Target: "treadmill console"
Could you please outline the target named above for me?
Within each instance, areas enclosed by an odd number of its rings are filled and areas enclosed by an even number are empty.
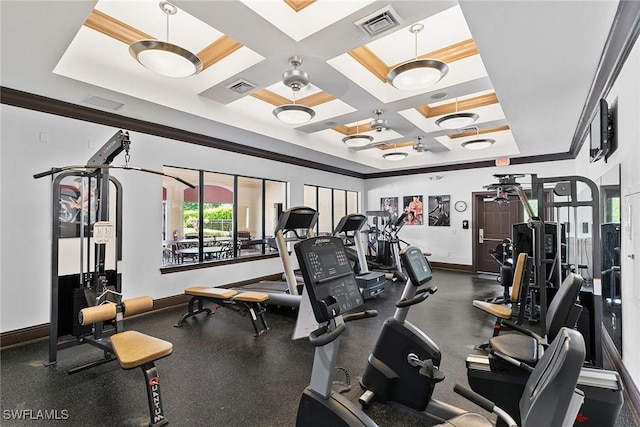
[[[363,298],[357,285],[356,278],[349,261],[341,239],[333,236],[324,236],[306,239],[293,245],[297,256],[307,292],[309,296],[314,315],[318,323],[326,322],[341,314],[363,305]]]
[[[432,271],[429,262],[420,249],[414,246],[409,246],[400,251],[400,256],[402,264],[406,270],[412,283],[416,286],[420,286],[426,283],[432,279]]]

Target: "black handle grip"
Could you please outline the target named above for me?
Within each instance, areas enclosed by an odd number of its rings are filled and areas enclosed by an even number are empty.
[[[61,172],[65,169],[59,168],[53,168],[50,170],[39,173],[33,175],[34,179],[38,179],[43,177],[53,175],[57,173]]]
[[[366,311],[348,314],[344,315],[343,318],[344,322],[350,322],[348,321],[358,320],[366,318],[375,317],[377,316],[377,310],[366,310]]]
[[[511,357],[499,352],[492,348],[489,348],[489,353],[496,357],[501,359],[508,363],[509,363],[529,373],[533,372],[534,368],[527,364]]]
[[[410,299],[405,299],[401,300],[396,303],[396,307],[401,308],[406,307],[417,304],[426,300],[429,296],[437,291],[437,286],[431,286],[427,288],[420,289],[416,292],[416,296]]]
[[[536,339],[536,341],[539,337],[539,336],[530,330],[523,327],[513,322],[506,320],[502,320],[501,324],[506,327],[514,330],[518,332]]]
[[[329,332],[327,327],[325,326],[317,330],[310,333],[309,338],[310,342],[315,346],[323,346],[335,340],[346,330],[345,325],[341,323],[333,330]]]
[[[475,392],[462,386],[459,384],[455,384],[454,391],[462,396],[468,400],[476,404],[487,411],[493,412],[495,405],[494,403]]]

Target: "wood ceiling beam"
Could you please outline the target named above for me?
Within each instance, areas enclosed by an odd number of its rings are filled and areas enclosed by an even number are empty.
[[[197,53],[197,55],[203,63],[203,70],[216,63],[244,46],[227,35],[224,35]]]
[[[317,0],[284,0],[284,2],[296,12],[300,12],[300,11],[314,3]]]
[[[94,9],[84,23],[85,26],[115,39],[128,45],[140,40],[154,40],[154,37],[141,31],[98,10]],[[238,42],[224,34],[218,39],[210,44],[199,52],[197,54],[203,64],[203,70],[218,62],[244,46]]]
[[[287,98],[277,94],[269,90],[265,89],[262,89],[251,93],[251,96],[255,98],[268,103],[275,106],[278,106],[286,104],[291,104],[291,101]]]
[[[328,93],[323,91],[301,98],[295,102],[306,106],[311,108],[315,106],[319,105],[335,100],[336,98]]]
[[[459,133],[448,135],[449,139],[454,139],[459,138],[466,137],[483,134],[492,133],[509,130],[511,128],[507,125],[498,126],[489,128],[478,129],[478,131],[474,130],[467,131]]]
[[[416,143],[412,141],[408,141],[406,142],[399,143],[395,144],[391,144],[377,147],[375,147],[381,150],[389,150],[398,148],[402,148],[411,147]]]
[[[468,98],[458,101],[456,107],[456,101],[440,105],[434,107],[430,107],[427,105],[416,107],[417,111],[426,118],[440,116],[454,113],[458,111],[464,111],[494,104],[499,102],[495,93],[493,92],[471,98]]]
[[[382,61],[375,53],[365,46],[362,46],[347,52],[347,53],[379,79],[384,82],[386,82],[386,77],[389,71],[389,66]]]
[[[473,39],[468,39],[418,57],[421,59],[436,59],[446,63],[450,63],[462,59],[478,54],[478,51]]]
[[[128,45],[140,40],[151,39],[155,39],[155,38],[104,13],[94,8],[84,23],[85,26],[122,42]]]
[[[292,104],[293,101],[285,97],[275,93],[267,89],[262,89],[252,93],[251,96],[273,105],[277,106],[285,104]],[[312,95],[296,100],[296,104],[303,105],[310,108],[336,99],[335,97],[325,92],[319,92]]]
[[[478,54],[477,47],[471,38],[463,41],[423,55],[419,56],[419,59],[436,59],[444,62],[449,63]],[[390,70],[399,64],[389,66],[366,46],[361,46],[348,52],[346,52],[364,67],[383,82],[386,82],[386,77]]]

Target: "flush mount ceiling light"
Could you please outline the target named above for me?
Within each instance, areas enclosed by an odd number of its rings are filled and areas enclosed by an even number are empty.
[[[346,136],[342,140],[343,143],[349,147],[360,147],[365,146],[372,142],[374,138],[369,135],[359,134],[359,123],[356,123],[356,134]]]
[[[292,124],[302,124],[312,119],[315,115],[315,111],[309,107],[295,103],[296,92],[309,84],[308,73],[296,68],[302,64],[302,58],[297,56],[293,56],[288,59],[294,69],[283,72],[282,83],[293,90],[293,103],[283,105],[276,107],[273,111],[274,116],[285,123]]]
[[[404,152],[397,151],[397,145],[394,145],[394,151],[387,153],[383,154],[382,156],[385,160],[392,161],[397,162],[395,161],[400,161],[404,159],[408,156],[408,153]]]
[[[370,126],[372,130],[377,131],[375,132],[380,132],[384,131],[388,129],[387,125],[387,121],[385,119],[381,119],[380,116],[383,112],[382,110],[378,109],[373,112],[378,117],[372,121]]]
[[[461,146],[469,150],[480,150],[485,149],[489,147],[495,143],[495,139],[474,139],[476,140],[472,140],[465,142],[462,143]]]
[[[474,113],[458,113],[458,101],[456,97],[455,106],[455,113],[444,116],[436,120],[435,123],[440,127],[446,129],[460,129],[471,125],[479,118],[478,114]]]
[[[133,43],[129,46],[129,52],[138,62],[146,68],[165,76],[172,77],[187,77],[199,73],[203,68],[202,62],[196,55],[181,47],[168,42],[169,38],[169,16],[177,13],[177,7],[170,3],[162,0],[159,4],[161,10],[167,15],[167,41],[153,40],[140,40]]]
[[[444,62],[433,59],[418,59],[418,49],[417,45],[418,33],[424,29],[424,24],[414,24],[409,29],[415,36],[415,58],[400,64],[393,68],[387,75],[387,82],[400,90],[418,90],[425,89],[435,84],[443,78],[448,73],[448,66]]]
[[[413,149],[418,152],[424,152],[428,151],[428,149],[424,143],[422,141],[423,138],[420,136],[417,137],[417,142],[413,145]]]

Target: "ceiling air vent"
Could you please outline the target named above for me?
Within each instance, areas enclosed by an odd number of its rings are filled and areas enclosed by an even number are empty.
[[[388,31],[400,25],[401,19],[395,10],[389,5],[355,22],[355,25],[359,28],[366,34],[373,37]]]
[[[227,88],[233,91],[242,95],[243,95],[251,91],[256,88],[256,86],[248,81],[247,81],[243,79],[240,79],[226,86],[226,88]]]
[[[116,101],[111,100],[98,96],[93,95],[89,95],[88,97],[83,100],[83,102],[105,109],[118,110],[124,106],[124,104]]]

